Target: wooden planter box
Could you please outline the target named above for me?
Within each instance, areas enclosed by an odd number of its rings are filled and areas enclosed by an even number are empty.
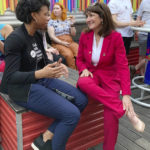
[[[46,130],[53,120],[53,119],[46,117],[30,111],[26,110],[26,109],[15,104],[7,95],[1,94],[0,99],[0,111],[1,117],[0,115],[1,127],[1,135],[2,141],[1,143],[4,150],[31,150],[31,146],[30,146],[34,139],[37,137]],[[81,117],[80,121],[77,127],[70,138],[67,144],[67,149],[65,150],[86,150],[89,148],[99,144],[99,143],[103,142],[104,136],[104,128],[103,109],[103,105],[96,101],[89,99],[89,101],[88,105],[82,114]],[[67,82],[75,86],[78,78],[78,75],[76,71],[69,69],[69,79],[65,80]]]
[[[43,132],[44,132],[51,123],[53,121],[52,119],[27,110],[13,103],[6,95],[2,95],[0,98],[1,110],[1,131],[2,143],[1,143],[4,150],[31,150],[30,146],[33,140]],[[104,136],[103,125],[104,127],[103,120],[103,105],[98,102],[89,99],[89,103],[85,110],[82,114],[81,119],[77,127],[70,138],[67,144],[67,150],[85,150],[102,142],[103,142]]]

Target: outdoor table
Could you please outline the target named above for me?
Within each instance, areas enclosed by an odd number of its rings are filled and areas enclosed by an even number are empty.
[[[146,57],[146,65],[145,76],[138,76],[133,78],[132,81],[133,86],[131,86],[131,89],[133,89],[137,88],[141,90],[140,97],[135,98],[131,96],[131,100],[136,103],[142,106],[149,107],[150,107],[150,101],[148,101],[148,99],[150,100],[150,96],[148,93],[146,97],[145,95],[145,91],[150,92],[150,25],[145,25],[142,27],[131,27],[131,29],[135,31],[148,32],[147,48]],[[144,79],[144,83],[142,84],[138,84],[137,81],[138,80],[140,79]]]

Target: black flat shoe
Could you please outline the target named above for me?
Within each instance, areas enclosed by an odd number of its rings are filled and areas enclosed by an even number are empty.
[[[31,146],[33,149],[34,150],[52,150],[52,147],[51,140],[47,140],[45,143],[43,140],[43,135],[39,135],[41,136],[37,137],[31,145]]]

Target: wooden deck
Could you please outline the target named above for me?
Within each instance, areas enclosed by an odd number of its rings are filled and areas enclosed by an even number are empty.
[[[115,150],[150,150],[150,109],[145,107],[140,106],[136,104],[133,104],[135,109],[135,111],[139,116],[145,123],[146,124],[146,128],[144,132],[145,133],[139,133],[134,130],[127,118],[127,117],[124,116],[124,117],[120,119],[119,128],[119,133],[117,142]],[[77,76],[76,72],[72,71],[69,71],[70,76],[72,76],[72,79],[68,79],[67,82],[73,84],[71,85],[75,85],[76,84]],[[87,149],[90,150],[102,150],[102,144],[101,144],[94,147]],[[139,96],[139,90],[135,89],[132,93],[135,97]],[[146,94],[150,94],[150,93],[146,93]],[[0,149],[1,150],[2,150],[1,146]]]
[[[150,108],[147,108],[133,103],[135,111],[139,117],[140,118],[145,122],[146,126],[144,133],[140,133],[136,132],[130,123],[127,117],[125,116],[120,119],[119,124],[119,133],[117,142],[115,150],[150,150]],[[77,77],[75,72],[73,71],[69,71],[70,75],[71,76],[75,78],[73,80],[69,80],[66,82],[70,83],[70,82],[75,85],[76,83]],[[136,89],[132,90],[132,96],[135,97],[139,97],[140,93],[140,91],[139,89]],[[90,150],[102,150],[102,144],[101,144],[94,147],[87,149]],[[150,96],[150,93],[144,93],[147,95],[149,94]],[[150,104],[150,100],[149,98],[149,102]],[[73,82],[75,83],[72,83]]]
[[[141,119],[145,122],[146,126],[144,133],[139,133],[134,130],[132,126],[128,120],[126,116],[120,119],[119,124],[119,133],[117,142],[115,150],[150,150],[150,109],[133,103],[135,111]],[[102,150],[102,144],[89,149],[87,150]],[[132,91],[132,93],[134,96],[138,96],[139,94],[139,90],[135,89],[137,90]],[[150,99],[149,100],[150,102]]]

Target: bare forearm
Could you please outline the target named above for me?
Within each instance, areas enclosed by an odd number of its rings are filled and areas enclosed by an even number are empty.
[[[117,17],[117,15],[112,15],[114,23],[116,24],[116,27],[121,28],[129,26],[138,26],[141,24],[137,24],[139,23],[131,18],[133,17],[130,17],[130,20],[125,22],[119,21]]]
[[[72,36],[75,36],[76,34],[76,30],[74,26],[72,26],[70,30],[72,30],[70,32]]]
[[[69,45],[69,43],[65,41],[63,41],[59,39],[55,36],[54,36],[52,37],[51,37],[54,42],[61,45],[68,47]],[[64,40],[65,40],[65,39],[64,38]]]
[[[41,70],[35,71],[35,79],[39,79],[44,78],[42,68]]]
[[[58,44],[62,44],[62,41],[55,36],[55,32],[53,27],[48,27],[48,34],[49,36],[54,42]]]
[[[1,40],[0,43],[0,50],[4,55],[4,44]]]
[[[124,22],[114,21],[116,25],[116,27],[121,28],[125,27],[130,26],[130,23],[128,22]]]
[[[6,31],[7,31],[5,35],[5,40],[13,30],[12,26],[8,25],[7,24]]]
[[[51,36],[51,38],[54,42],[58,44],[62,44],[63,41],[62,41],[58,38],[55,36]]]
[[[61,40],[58,38],[57,37],[55,34],[54,29],[53,27],[49,27],[48,29],[48,33],[50,37],[55,43],[63,45],[68,47],[69,45],[69,43]],[[65,39],[64,38],[64,40],[65,40]]]

